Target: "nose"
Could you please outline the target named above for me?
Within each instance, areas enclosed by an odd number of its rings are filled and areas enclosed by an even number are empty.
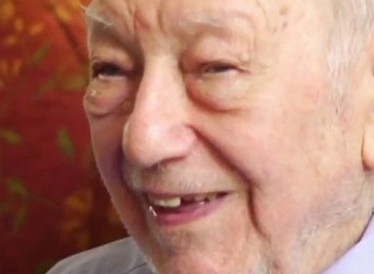
[[[137,91],[136,99],[133,111],[125,123],[123,137],[123,150],[127,161],[137,166],[145,168],[153,166],[160,163],[185,157],[192,151],[196,138],[196,136],[189,123],[189,118],[187,107],[187,102],[184,85],[181,77],[177,70],[165,60],[156,60],[146,67]]]

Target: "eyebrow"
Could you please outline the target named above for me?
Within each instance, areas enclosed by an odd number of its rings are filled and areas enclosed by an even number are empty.
[[[169,34],[173,36],[185,37],[185,39],[197,39],[203,35],[210,35],[221,38],[230,39],[233,37],[241,37],[235,34],[249,31],[253,38],[253,23],[254,19],[253,14],[236,9],[231,9],[223,12],[206,14],[187,14],[182,20],[178,20],[176,24],[173,24],[169,30]],[[141,56],[139,49],[129,36],[129,32],[125,35],[121,26],[119,29],[117,23],[100,12],[96,7],[89,5],[84,11],[86,17],[86,21],[92,24],[93,33],[95,33],[99,36],[105,36],[107,42],[111,41],[120,46],[125,46],[128,51],[133,53],[134,55]],[[236,20],[247,22],[247,27],[236,27],[234,22],[239,22]],[[162,29],[165,25],[162,19],[159,22]]]
[[[92,5],[90,5],[86,7],[82,7],[83,9],[86,20],[86,21],[90,21],[103,26],[106,27],[112,27],[114,26],[113,22],[96,12]]]

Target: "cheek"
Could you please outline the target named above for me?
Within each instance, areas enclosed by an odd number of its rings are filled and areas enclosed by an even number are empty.
[[[121,143],[122,143],[123,118],[104,117],[97,120],[95,119],[90,119],[90,124],[94,153],[99,171],[105,186],[108,191],[115,208],[117,211],[122,222],[132,235],[146,235],[145,227],[143,212],[134,195],[129,189],[124,181],[122,172],[123,158]]]
[[[108,116],[107,117],[89,118],[93,149],[98,168],[105,183],[109,180],[116,181],[121,177],[121,168],[122,150],[121,148],[122,138],[123,118]]]
[[[268,108],[261,110],[253,110],[240,113],[240,116],[235,115],[218,117],[206,116],[202,119],[200,118],[198,127],[201,134],[222,154],[224,158],[244,175],[248,181],[255,184],[266,183],[266,181],[272,181],[277,178],[279,181],[283,177],[289,176],[297,169],[301,166],[305,166],[308,156],[307,149],[304,143],[307,133],[304,129],[304,123],[300,121],[296,121],[295,117],[291,117],[279,110],[274,111]]]
[[[251,201],[251,208],[257,221],[264,230],[269,233],[279,233],[278,237],[282,237],[282,231],[289,230],[294,232],[289,235],[295,235],[296,231],[301,229],[305,222],[304,216],[313,206],[313,201],[320,201],[316,198],[328,179],[328,174],[324,174],[321,158],[326,151],[321,147],[328,146],[324,140],[318,137],[317,123],[318,117],[298,110],[282,108],[279,103],[275,108],[273,103],[273,107],[254,108],[250,111],[242,112],[240,116],[226,116],[218,118],[207,117],[200,120],[200,129],[202,133],[223,156],[227,163],[234,167],[244,178],[250,189]]]

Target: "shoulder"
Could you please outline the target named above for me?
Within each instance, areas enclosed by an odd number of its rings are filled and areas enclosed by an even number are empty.
[[[131,238],[126,238],[74,255],[63,260],[56,264],[47,274],[115,274],[152,274],[152,273],[135,243]]]
[[[374,215],[365,233],[360,242],[359,242],[332,266],[323,274],[354,274],[358,273],[363,274],[372,274],[374,270]]]

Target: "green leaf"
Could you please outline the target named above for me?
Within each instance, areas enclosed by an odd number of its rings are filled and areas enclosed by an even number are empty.
[[[58,85],[58,83],[60,75],[56,74],[54,75],[53,75],[39,87],[36,93],[35,98],[35,99],[39,99],[45,95],[46,94],[54,90]]]
[[[17,179],[9,179],[8,182],[7,186],[9,194],[15,196],[22,197],[20,198],[27,199],[29,196],[29,192],[24,183],[21,181]]]
[[[12,145],[17,145],[21,143],[22,143],[22,138],[19,134],[14,131],[7,129],[0,129],[0,138],[6,143]]]
[[[67,158],[71,159],[74,157],[75,151],[73,143],[68,131],[64,128],[62,128],[58,133],[58,145],[60,149],[64,154]]]
[[[50,43],[47,43],[39,48],[32,56],[27,63],[31,66],[35,66],[40,64],[46,57],[50,50]]]
[[[65,81],[64,88],[67,91],[71,92],[76,91],[80,91],[84,90],[87,84],[87,81],[85,76],[79,75],[80,76],[75,76],[70,78]]]
[[[23,205],[18,211],[14,218],[13,223],[13,233],[15,234],[19,233],[19,232],[23,226],[26,220],[28,213],[28,209],[26,205]]]

